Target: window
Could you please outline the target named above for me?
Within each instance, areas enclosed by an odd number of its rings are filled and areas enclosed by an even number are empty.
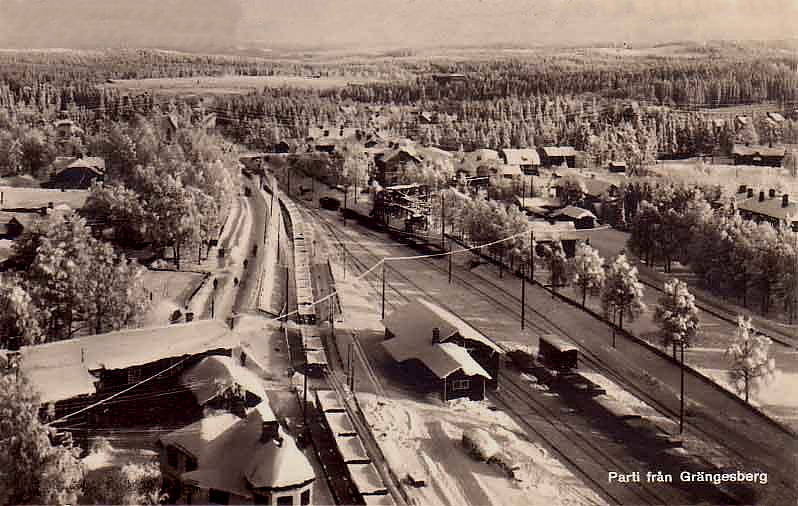
[[[465,379],[467,380],[454,380],[452,384],[453,391],[454,390],[468,390],[470,387],[470,380]]]
[[[300,502],[301,506],[309,506],[310,504],[310,493],[311,495],[310,489],[304,490],[301,494]]]
[[[279,506],[293,506],[293,496],[291,495],[285,495],[277,498],[276,505]]]
[[[225,505],[229,504],[229,495],[227,492],[221,491],[214,489],[210,489],[208,497],[210,503],[214,504]]]
[[[177,469],[179,466],[179,454],[177,449],[173,446],[169,445],[166,449],[167,459],[167,464],[174,469]]]
[[[190,456],[186,456],[185,468],[185,472],[188,472],[196,470],[198,468],[198,464],[196,459]]]

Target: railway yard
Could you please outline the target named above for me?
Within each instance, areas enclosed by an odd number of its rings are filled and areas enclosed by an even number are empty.
[[[338,212],[286,200],[285,210],[293,226],[299,344],[295,348],[305,352],[306,363],[316,374],[315,388],[336,393],[381,481],[379,495],[352,495],[368,505],[377,500],[400,504],[420,504],[439,497],[454,486],[475,505],[489,495],[490,485],[461,484],[435,476],[443,470],[420,457],[411,465],[396,448],[409,443],[392,440],[378,421],[380,410],[410,402],[424,405],[426,409],[440,409],[441,401],[409,389],[383,349],[380,316],[419,296],[441,305],[501,346],[505,352],[521,351],[528,357],[525,365],[504,356],[497,385],[479,405],[507,416],[505,429],[543,448],[582,484],[583,489],[570,488],[579,503],[640,504],[779,504],[796,493],[793,473],[794,434],[754,412],[699,375],[686,373],[685,387],[688,392],[684,434],[679,434],[679,367],[619,332],[615,349],[608,345],[612,327],[563,302],[534,282],[525,287],[524,328],[520,329],[521,310],[517,276],[488,265],[474,265],[472,253],[448,255],[439,248],[380,230],[366,216],[344,222]],[[569,345],[578,351],[578,373],[568,366],[559,371],[535,354],[541,335],[550,335],[559,348]],[[769,484],[713,482],[695,478],[736,470],[767,474]],[[332,489],[352,494],[355,479],[340,470],[327,477]],[[430,490],[407,485],[410,476],[422,476]],[[749,429],[755,424],[773,443],[764,445]],[[458,431],[436,430],[437,436],[452,443]],[[313,291],[311,305],[300,294],[309,281]],[[587,377],[599,377],[612,388],[605,390]],[[451,250],[466,249],[450,237]],[[617,399],[634,398],[632,406]]]

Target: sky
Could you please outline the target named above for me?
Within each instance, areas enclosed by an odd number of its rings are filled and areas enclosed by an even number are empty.
[[[628,42],[640,44],[687,40],[772,40],[798,37],[798,0],[0,0],[0,48],[74,47],[79,48],[126,47],[155,47],[202,50],[239,47],[282,48],[344,48],[353,49],[499,45],[530,46]]]

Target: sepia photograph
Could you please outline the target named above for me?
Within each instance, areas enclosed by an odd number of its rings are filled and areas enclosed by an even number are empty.
[[[0,0],[0,505],[547,506],[798,506],[798,0]]]

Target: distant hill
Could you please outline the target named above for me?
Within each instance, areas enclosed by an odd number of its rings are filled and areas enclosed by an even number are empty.
[[[97,48],[110,47],[157,47],[206,52],[228,51],[339,50],[369,49],[387,51],[447,47],[528,48],[543,45],[592,45],[596,41],[616,48],[626,42],[634,49],[669,40],[737,39],[742,40],[779,40],[772,49],[794,49],[798,3],[794,0],[699,0],[671,0],[666,2],[615,0],[206,0],[0,0],[0,48],[42,47]]]

